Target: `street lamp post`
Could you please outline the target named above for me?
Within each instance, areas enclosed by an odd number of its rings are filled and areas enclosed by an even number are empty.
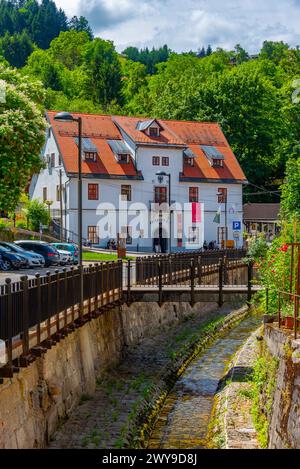
[[[168,177],[168,194],[169,212],[169,241],[168,250],[170,254],[171,252],[171,247],[172,233],[171,214],[171,174],[163,171],[159,171],[155,174],[158,176]]]
[[[84,297],[83,286],[83,274],[82,251],[82,188],[82,117],[74,118],[70,113],[66,112],[59,112],[54,118],[54,120],[62,122],[76,122],[78,125],[78,246],[79,248],[78,265],[80,272],[80,292],[79,311],[79,315],[81,319],[84,313],[83,308]]]

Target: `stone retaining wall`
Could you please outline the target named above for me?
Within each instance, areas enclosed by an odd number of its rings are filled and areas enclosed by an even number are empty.
[[[66,418],[78,404],[82,395],[94,393],[96,380],[107,368],[120,362],[127,348],[138,343],[143,337],[153,335],[163,325],[173,324],[186,318],[193,313],[205,317],[217,307],[216,303],[198,303],[192,308],[189,303],[165,303],[161,308],[155,303],[133,303],[130,307],[126,305],[106,311],[103,315],[89,322],[69,335],[58,343],[41,358],[39,358],[27,368],[22,370],[11,379],[5,379],[0,388],[0,448],[41,448],[45,446],[57,428],[58,424]]]
[[[293,340],[293,334],[286,330],[280,330],[272,324],[265,324],[264,333],[264,340],[272,356],[277,357],[279,361],[270,426],[269,437],[269,448],[289,448],[300,449],[300,340]]]

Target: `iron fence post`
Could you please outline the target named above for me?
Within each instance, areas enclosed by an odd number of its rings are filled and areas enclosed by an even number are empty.
[[[8,337],[7,342],[8,364],[9,367],[12,367],[12,350],[13,352],[12,335],[13,331],[12,330],[12,313],[13,315],[12,306],[12,292],[11,279],[6,277],[5,281],[6,285],[7,303],[7,335]]]
[[[250,305],[250,304],[252,296],[252,291],[251,287],[252,285],[253,267],[253,262],[251,261],[249,261],[247,271],[248,271],[247,280],[247,303],[249,307]]]
[[[158,278],[159,296],[159,306],[161,306],[163,302],[162,285],[162,269],[161,260],[159,260],[158,263]]]
[[[191,286],[191,298],[190,303],[192,307],[195,305],[195,261],[193,257],[191,260],[190,270]]]
[[[21,335],[22,339],[23,353],[24,356],[28,355],[29,351],[29,327],[28,294],[28,278],[27,276],[23,276],[19,279],[21,280],[22,287],[23,319],[23,330]]]
[[[131,303],[131,261],[132,260],[128,259],[127,264],[127,305],[129,306]]]
[[[218,304],[220,308],[223,304],[223,278],[224,262],[223,257],[221,257],[219,263],[219,293]]]
[[[39,272],[38,274],[37,272],[35,276],[36,278],[37,298],[37,306],[36,304],[37,312],[37,316],[36,314],[37,320],[37,345],[39,346],[41,342],[41,280]]]
[[[58,269],[55,270],[56,278],[56,319],[56,334],[60,333],[59,332],[60,328],[59,308],[60,294],[60,274]],[[57,336],[59,338],[58,334]]]

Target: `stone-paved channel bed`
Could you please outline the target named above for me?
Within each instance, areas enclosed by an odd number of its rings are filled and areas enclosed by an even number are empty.
[[[49,448],[123,448],[128,442],[127,437],[130,429],[131,437],[131,445],[135,437],[133,424],[144,405],[146,399],[151,397],[159,385],[162,372],[174,361],[175,357],[182,353],[199,336],[208,323],[215,323],[233,310],[232,306],[224,306],[202,317],[192,316],[183,322],[170,327],[162,327],[156,335],[150,338],[146,338],[135,347],[129,350],[124,360],[119,366],[109,370],[97,382],[96,392],[93,396],[83,395],[79,405],[73,413],[61,426],[52,438]]]

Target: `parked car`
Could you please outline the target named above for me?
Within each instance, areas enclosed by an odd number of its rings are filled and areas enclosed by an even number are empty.
[[[2,257],[2,263],[4,267],[4,270],[18,270],[21,268],[22,262],[21,257],[9,251],[9,250],[2,246],[0,246],[0,253]]]
[[[56,250],[58,251],[60,258],[60,265],[72,264],[72,254],[67,251],[59,249]]]
[[[78,249],[76,245],[71,243],[51,243],[56,249],[61,250],[68,251],[72,256],[72,260],[73,264],[78,264]]]
[[[47,267],[53,265],[58,265],[60,262],[60,257],[58,251],[51,245],[45,242],[41,241],[22,240],[20,241],[15,241],[15,245],[16,244],[21,247],[27,251],[33,252],[42,255],[45,261],[45,266]]]
[[[7,265],[3,262],[3,258],[0,252],[0,270],[5,271],[9,270]]]
[[[4,247],[10,251],[26,259],[27,259],[27,267],[42,267],[46,264],[45,263],[44,257],[38,254],[32,252],[32,253],[25,250],[21,247],[14,243],[6,242],[2,242],[1,240],[0,245]]]

